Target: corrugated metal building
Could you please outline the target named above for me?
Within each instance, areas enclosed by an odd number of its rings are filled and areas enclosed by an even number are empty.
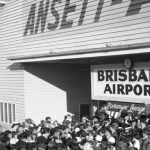
[[[93,107],[98,105],[98,100],[109,101],[107,100],[143,103],[149,104],[150,88],[150,78],[149,74],[150,60],[150,0],[51,0],[8,0],[5,5],[1,5],[0,14],[0,104],[0,122],[6,124],[10,124],[15,121],[23,122],[25,118],[31,118],[37,123],[46,116],[50,116],[54,119],[62,120],[64,115],[69,112],[75,114],[78,119],[84,113],[87,115],[92,115]],[[123,91],[124,86],[119,86],[120,90],[122,88],[119,93],[111,92],[110,87],[105,88],[105,92],[100,92],[105,85],[97,79],[97,75],[92,75],[100,69],[108,69],[114,71],[114,69],[120,70],[124,69],[124,75],[130,70],[137,70],[137,75],[140,79],[132,82],[126,77],[116,71],[116,75],[119,74],[119,78],[113,80],[114,74],[108,74],[108,83],[113,82],[113,84],[120,84],[120,79],[122,79],[121,83],[125,84],[129,83],[134,85],[126,87],[127,92]],[[134,66],[132,66],[130,59],[126,60],[125,58],[131,58],[134,62]],[[146,87],[136,86],[136,83]],[[141,69],[144,69],[141,75],[140,71]]]

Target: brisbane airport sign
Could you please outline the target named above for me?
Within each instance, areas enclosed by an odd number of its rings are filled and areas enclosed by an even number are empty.
[[[72,14],[73,12],[75,16],[76,14],[77,22],[76,26],[82,26],[85,20],[85,18],[89,18],[87,16],[87,11],[88,7],[94,8],[93,13],[93,18],[91,19],[91,23],[95,23],[100,22],[101,15],[103,12],[104,5],[106,2],[106,0],[95,0],[91,2],[88,0],[75,1],[69,0],[42,0],[38,2],[36,1],[29,6],[29,11],[27,15],[27,18],[23,36],[38,34],[36,33],[44,33],[46,29],[47,30],[49,31],[53,31],[57,29],[63,29],[70,28],[74,25],[74,21],[75,21]],[[129,3],[127,7],[125,4],[126,10],[125,16],[127,16],[139,14],[142,8],[143,4],[150,3],[150,1],[148,0],[129,0]],[[107,7],[122,5],[124,3],[123,0],[110,0],[110,6]],[[83,7],[78,7],[81,5],[77,4],[80,2],[82,6]],[[95,6],[97,7],[93,7],[93,4],[97,5]],[[61,13],[60,11],[60,7],[62,11]]]
[[[93,99],[97,99],[106,98],[113,98],[110,100],[115,100],[115,98],[119,98],[124,99],[124,98],[128,99],[132,99],[136,100],[137,103],[140,99],[142,103],[143,102],[142,99],[148,99],[145,101],[148,101],[150,97],[150,69],[148,68],[143,69],[143,68],[126,69],[122,68],[114,67],[118,69],[116,69],[109,67],[108,68],[106,64],[106,67],[101,68],[97,66],[92,66],[91,69],[91,75],[92,91],[92,95]]]
[[[128,95],[131,93],[138,96],[139,95],[150,96],[150,84],[146,84],[150,82],[150,70],[147,72],[143,69],[139,70],[104,70],[98,70],[98,82],[106,82],[106,84],[103,90],[103,93],[114,94]],[[116,82],[119,81],[120,83],[120,84],[109,84],[109,82]],[[130,83],[126,84],[121,84],[122,83],[120,82],[125,82],[127,81]],[[141,85],[140,82],[144,82],[146,83],[143,85]],[[133,82],[137,84],[134,85],[132,84]]]

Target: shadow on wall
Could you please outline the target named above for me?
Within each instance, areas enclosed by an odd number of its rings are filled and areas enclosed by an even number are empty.
[[[20,70],[20,71],[24,69],[22,68],[24,68],[22,63],[16,63],[12,64],[6,68],[9,69],[11,71],[15,71]]]
[[[26,71],[43,80],[63,90],[67,93],[67,112],[74,113],[78,120],[79,118],[79,103],[83,103],[88,104],[91,102],[91,93],[90,74],[90,70],[89,65],[87,70],[87,65],[81,65],[61,64],[48,64],[44,63],[34,64],[29,63],[31,64],[24,64],[24,67]]]

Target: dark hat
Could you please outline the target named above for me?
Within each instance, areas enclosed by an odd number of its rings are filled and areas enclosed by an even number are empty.
[[[118,128],[120,121],[121,123],[121,118],[115,119],[116,118],[112,119],[111,124],[112,125],[117,126]]]
[[[121,148],[125,148],[126,147],[126,143],[123,141],[119,141],[118,143],[118,147]]]
[[[146,118],[142,118],[139,120],[143,123],[146,123]]]
[[[30,118],[26,119],[25,118],[25,122],[29,124],[33,124],[33,120]]]
[[[47,120],[52,118],[48,116],[44,119]]]
[[[38,146],[38,148],[40,148],[44,149],[48,146],[44,143],[39,143]]]
[[[4,143],[10,140],[10,138],[5,136],[1,136],[0,139],[1,142]]]
[[[25,132],[24,132],[18,135],[19,140],[20,139],[27,138],[28,134]]]
[[[133,119],[132,118],[131,123],[136,122],[137,122],[137,119]]]
[[[83,136],[81,137],[86,137],[87,133],[83,130],[80,130],[79,133],[79,135]]]
[[[63,130],[66,130],[67,128],[67,126],[63,124],[64,125],[62,125],[59,127]]]
[[[147,133],[145,134],[150,135],[150,128],[146,127],[143,129],[143,133]]]
[[[50,129],[45,127],[41,129],[41,133],[43,134],[48,133],[50,133]]]
[[[7,136],[12,133],[11,132],[10,130],[6,130],[4,133],[5,136]]]

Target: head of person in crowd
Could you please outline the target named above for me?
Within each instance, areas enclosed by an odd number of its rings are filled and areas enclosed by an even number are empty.
[[[92,119],[92,124],[94,124],[99,123],[99,119],[98,116],[93,116]]]
[[[22,134],[24,132],[24,128],[23,125],[19,125],[18,129],[17,127],[17,132],[18,134]]]
[[[56,120],[55,119],[52,123],[52,127],[58,127],[59,125],[58,121]]]
[[[97,135],[95,137],[96,146],[95,144],[96,147],[100,145],[101,143],[103,138],[101,137],[103,136]]]
[[[31,126],[35,125],[34,121],[30,118],[26,118],[28,119],[25,119],[25,122],[29,124]]]
[[[116,144],[115,138],[111,136],[107,138],[108,142],[108,149],[113,150],[115,148]]]
[[[44,124],[45,129],[46,128],[50,128],[49,129],[52,127],[52,123],[50,121],[46,121]]]
[[[37,136],[36,134],[30,133],[27,135],[27,142],[30,143],[36,142]]]
[[[150,138],[150,128],[149,127],[145,127],[143,130],[143,139]]]
[[[71,134],[67,131],[62,131],[62,133],[61,137],[65,139],[67,139],[71,138]]]
[[[81,121],[83,124],[87,123],[89,121],[87,117],[86,116],[82,116]]]
[[[71,122],[72,122],[72,116],[69,114],[68,114],[64,116],[63,124],[66,124],[66,121]]]
[[[140,120],[141,124],[141,129],[143,129],[147,126],[145,121],[147,120],[145,118],[141,118]]]
[[[53,136],[58,139],[60,138],[61,132],[59,129],[55,129]]]
[[[14,132],[12,132],[12,137],[10,139],[10,145],[14,146],[18,141],[18,137],[16,136],[18,136],[17,132],[12,131]]]
[[[11,139],[12,137],[12,132],[10,130],[6,130],[4,133],[4,137],[5,136]]]
[[[52,122],[52,120],[50,116],[49,116],[45,117],[45,119],[46,123],[48,120],[48,122]]]
[[[26,142],[28,134],[27,132],[25,132],[18,134],[18,138],[17,136],[18,140]]]
[[[45,143],[39,143],[37,146],[37,150],[46,150],[47,146]]]
[[[125,136],[120,136],[122,137],[119,137],[117,145],[118,149],[119,150],[128,150],[129,148],[129,142]]]
[[[93,150],[93,143],[91,142],[86,142],[83,147],[83,150]]]
[[[98,133],[98,134],[103,137],[105,135],[106,129],[104,127],[102,128],[96,132]]]
[[[91,130],[91,132],[87,132],[86,135],[86,140],[89,141],[94,141],[94,134]]]
[[[134,129],[137,125],[137,120],[135,119],[134,118],[131,122],[131,128]]]
[[[66,147],[67,145],[67,150],[80,150],[79,147],[78,143],[74,140],[73,139],[69,141],[68,140]],[[62,146],[62,148],[63,148],[63,147]]]
[[[41,132],[42,136],[43,136],[47,139],[49,137],[50,133],[50,129],[45,127],[43,128],[42,128]]]
[[[111,128],[106,128],[105,133],[106,137],[109,138],[111,136],[112,132],[110,129]]]
[[[7,147],[8,146],[10,142],[10,138],[6,136],[3,134],[1,135],[0,136],[0,145],[3,145],[1,146]]]

